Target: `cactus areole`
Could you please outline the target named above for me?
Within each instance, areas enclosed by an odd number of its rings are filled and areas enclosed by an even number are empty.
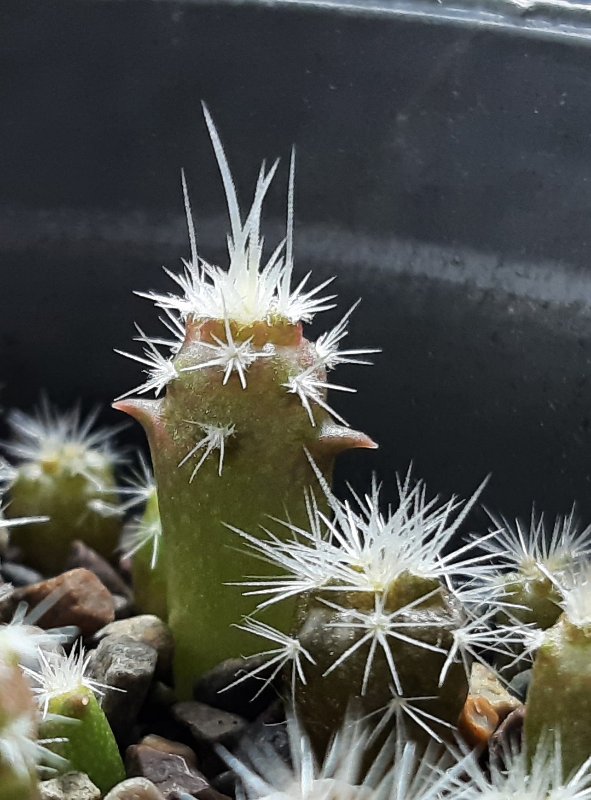
[[[147,365],[148,380],[136,390],[140,395],[154,388],[157,395],[166,387],[165,395],[156,399],[127,399],[114,406],[134,416],[145,428],[151,448],[166,551],[168,618],[175,637],[177,691],[188,696],[194,678],[225,658],[252,652],[252,639],[234,626],[255,608],[257,599],[243,596],[238,583],[260,569],[260,563],[240,550],[240,542],[228,525],[256,534],[263,526],[281,536],[273,516],[304,525],[306,516],[305,489],[316,482],[307,452],[329,480],[336,454],[352,447],[376,447],[369,437],[351,430],[326,402],[328,388],[345,389],[327,382],[326,372],[342,362],[365,363],[356,356],[368,350],[339,350],[350,312],[329,332],[312,344],[303,337],[301,324],[331,306],[331,297],[319,297],[322,286],[309,290],[305,280],[292,290],[293,156],[289,184],[287,237],[263,265],[260,229],[261,206],[277,165],[260,172],[251,209],[243,222],[228,165],[215,129],[206,109],[205,114],[226,192],[231,225],[228,270],[214,267],[198,257],[184,175],[183,181],[192,255],[181,276],[172,276],[183,291],[182,295],[147,295],[167,313],[166,326],[173,335],[172,341],[148,338],[140,331],[145,357],[131,356]],[[288,605],[268,612],[269,622],[288,631],[292,610]],[[169,359],[156,346],[165,344],[173,351]]]

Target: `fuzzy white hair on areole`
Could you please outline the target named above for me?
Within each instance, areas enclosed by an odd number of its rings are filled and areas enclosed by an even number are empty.
[[[160,519],[149,522],[145,522],[140,518],[129,523],[122,537],[119,549],[123,559],[130,558],[140,551],[147,547],[151,547],[150,566],[154,570],[158,563],[162,539],[162,527]]]
[[[246,681],[260,680],[261,686],[251,699],[257,698],[272,681],[291,664],[291,681],[292,701],[295,696],[295,689],[298,681],[305,685],[306,681],[304,666],[304,661],[315,665],[315,661],[296,636],[290,636],[259,620],[247,616],[242,624],[234,626],[269,642],[276,647],[256,653],[256,659],[263,658],[264,662],[250,669],[246,663],[242,675],[220,691],[224,692]],[[247,660],[254,656],[246,656]]]
[[[183,186],[191,251],[190,261],[184,261],[185,269],[181,275],[175,275],[167,271],[182,291],[181,295],[150,293],[139,293],[153,300],[160,307],[178,312],[182,317],[193,316],[202,319],[223,319],[226,311],[229,319],[244,325],[280,317],[290,322],[310,321],[315,314],[332,307],[330,296],[318,296],[329,281],[311,289],[307,288],[308,276],[292,291],[290,287],[293,270],[293,221],[294,157],[292,153],[288,183],[287,226],[285,239],[278,244],[267,260],[263,259],[263,240],[260,229],[263,203],[277,169],[278,161],[274,162],[268,171],[264,162],[259,172],[251,207],[246,215],[242,215],[234,183],[224,149],[208,109],[204,106],[204,115],[225,191],[230,224],[228,239],[228,269],[224,270],[200,258],[197,252],[197,241],[184,173]]]
[[[560,740],[557,736],[553,742],[549,737],[539,744],[533,757],[530,759],[525,747],[520,752],[507,746],[503,750],[501,759],[491,759],[489,770],[486,774],[479,765],[476,754],[467,758],[464,763],[467,780],[459,782],[453,795],[454,800],[504,800],[508,798],[519,798],[519,800],[589,800],[591,796],[591,757],[578,769],[569,775],[564,775]]]
[[[332,513],[332,518],[321,510],[311,493],[307,497],[309,528],[305,529],[288,521],[274,519],[292,534],[286,540],[263,527],[266,537],[261,538],[228,525],[245,540],[248,551],[281,569],[281,575],[244,580],[241,585],[247,588],[246,594],[262,597],[259,609],[306,591],[322,589],[328,591],[353,591],[382,593],[404,572],[421,577],[441,579],[444,583],[459,575],[485,573],[492,569],[489,556],[470,554],[476,544],[472,541],[453,549],[452,540],[478,498],[486,482],[482,483],[465,504],[453,497],[439,505],[437,497],[427,501],[425,486],[421,481],[412,486],[409,473],[404,481],[398,481],[398,505],[383,513],[380,501],[380,488],[374,478],[371,493],[361,498],[352,492],[353,500],[340,501],[335,496],[311,459],[312,466]]]
[[[151,300],[167,315],[160,318],[170,335],[166,337],[148,337],[139,329],[137,340],[143,344],[143,353],[139,355],[117,350],[120,354],[144,365],[146,380],[120,397],[154,391],[156,397],[180,375],[173,361],[185,338],[185,321],[189,318],[224,321],[224,338],[213,335],[213,343],[201,341],[201,346],[208,349],[210,357],[201,363],[183,367],[180,371],[187,372],[219,366],[224,386],[235,372],[243,388],[247,388],[247,369],[258,359],[274,356],[275,348],[271,345],[260,348],[254,346],[251,338],[237,342],[229,323],[246,326],[259,322],[271,324],[277,321],[291,323],[310,322],[317,313],[334,308],[334,295],[321,295],[333,278],[309,289],[310,272],[292,289],[293,266],[294,192],[295,154],[292,150],[288,180],[286,234],[267,259],[263,258],[262,214],[265,198],[277,171],[278,160],[268,169],[263,161],[258,177],[251,207],[245,215],[241,211],[236,190],[224,149],[208,109],[204,106],[204,115],[225,192],[230,224],[228,238],[228,265],[226,269],[211,264],[198,254],[196,234],[185,174],[181,173],[191,257],[183,262],[183,270],[179,275],[164,269],[181,293],[137,292],[141,296]],[[314,426],[313,406],[319,406],[345,425],[343,418],[327,403],[324,394],[329,389],[350,392],[354,389],[325,381],[319,375],[320,370],[331,370],[340,364],[371,364],[362,357],[379,349],[355,348],[341,349],[341,343],[348,334],[348,322],[359,300],[331,330],[320,335],[314,346],[314,361],[305,370],[290,375],[283,385],[287,392],[297,396]],[[160,352],[159,347],[166,347],[167,353]]]
[[[584,561],[576,564],[558,577],[541,566],[541,570],[556,588],[561,598],[558,603],[568,621],[579,628],[587,628],[591,626],[591,561]]]
[[[119,509],[123,512],[139,507],[143,506],[156,494],[156,482],[150,465],[143,452],[137,452],[138,465],[132,468],[127,476],[125,485],[118,487],[118,493],[126,498],[120,505]]]
[[[111,463],[117,459],[112,447],[112,436],[121,426],[113,428],[96,428],[98,411],[91,412],[86,417],[82,417],[79,407],[63,413],[51,407],[47,399],[43,399],[38,410],[32,414],[16,411],[11,412],[8,417],[8,423],[13,435],[12,439],[4,445],[8,452],[24,463],[32,463],[63,458],[72,474],[86,474],[89,468],[102,466],[107,458]]]
[[[318,762],[309,740],[295,717],[290,713],[286,722],[289,747],[289,763],[267,742],[258,745],[248,742],[235,755],[220,746],[217,751],[240,779],[237,795],[238,800],[333,800],[337,797],[342,800],[437,800],[445,794],[447,788],[455,785],[455,779],[464,763],[451,753],[439,754],[431,747],[419,755],[416,745],[406,740],[401,733],[390,737],[374,758],[368,769],[364,762],[370,737],[370,729],[363,721],[347,718],[333,740],[323,760]]]
[[[67,760],[48,749],[44,745],[65,740],[61,739],[37,739],[37,712],[25,712],[5,722],[0,728],[0,763],[9,767],[15,775],[24,779],[39,770],[52,774],[57,770],[64,771],[68,766]]]
[[[38,650],[39,668],[35,669],[25,667],[24,671],[32,683],[32,690],[45,718],[48,713],[48,708],[51,700],[72,692],[76,692],[83,688],[90,690],[99,696],[103,696],[106,690],[116,688],[92,679],[87,673],[92,653],[86,653],[83,647],[80,643],[78,647],[73,647],[69,655],[59,651],[47,652]]]
[[[45,630],[36,625],[42,618],[63,596],[64,589],[56,589],[30,610],[25,602],[19,603],[10,622],[0,625],[0,658],[8,662],[15,658],[23,666],[32,666],[38,664],[38,655],[40,651],[47,652],[59,651],[62,645],[71,641],[78,635],[79,631],[75,626],[64,626]],[[8,599],[12,593],[12,586],[3,586],[1,590],[2,595],[1,599]]]
[[[119,396],[118,400],[125,398],[133,394],[144,394],[152,390],[157,398],[169,383],[179,376],[172,358],[164,356],[158,349],[153,340],[146,336],[141,328],[136,324],[136,328],[139,334],[136,340],[144,344],[143,355],[139,355],[116,349],[116,353],[142,364],[146,368],[142,371],[147,375],[147,381]]]
[[[438,588],[392,611],[388,611],[385,607],[383,597],[377,594],[374,599],[374,607],[372,611],[341,606],[325,599],[321,601],[328,607],[337,613],[337,617],[326,624],[328,629],[344,629],[355,634],[353,642],[324,672],[325,677],[343,664],[360,650],[368,648],[360,691],[362,695],[366,693],[369,683],[376,654],[380,649],[388,665],[397,693],[402,695],[403,691],[391,646],[392,641],[402,642],[434,653],[445,654],[445,650],[439,646],[431,644],[413,635],[413,631],[433,626],[433,619],[422,620],[413,618],[409,625],[407,614],[440,593]]]
[[[495,535],[481,544],[494,557],[501,568],[513,571],[520,571],[527,575],[541,565],[551,572],[559,572],[591,554],[591,524],[581,529],[577,526],[574,504],[570,512],[556,517],[551,528],[547,525],[543,513],[537,513],[533,508],[528,526],[517,519],[512,523],[504,517],[488,512],[496,530]]]
[[[218,476],[222,476],[225,455],[226,441],[235,434],[236,429],[233,424],[219,425],[198,422],[190,420],[184,420],[189,424],[199,427],[204,435],[196,443],[183,458],[179,463],[178,467],[182,466],[190,460],[195,455],[202,451],[201,456],[192,471],[189,479],[189,483],[193,481],[196,475],[211,453],[217,450],[219,452],[218,463]]]
[[[215,366],[220,367],[223,374],[222,385],[226,385],[232,373],[236,372],[242,388],[246,389],[246,374],[249,366],[257,360],[263,358],[267,358],[273,355],[273,349],[256,350],[252,345],[252,336],[241,342],[236,342],[233,336],[228,315],[225,309],[223,318],[225,335],[225,341],[214,334],[210,335],[215,344],[202,341],[200,346],[207,349],[211,357],[203,362],[183,368],[181,372],[191,372]]]

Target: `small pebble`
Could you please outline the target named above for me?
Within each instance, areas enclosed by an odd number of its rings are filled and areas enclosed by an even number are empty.
[[[7,582],[12,583],[14,587],[18,588],[41,582],[43,581],[43,576],[36,570],[20,564],[9,562],[3,562],[0,568],[0,576]]]
[[[256,676],[247,678],[237,685],[229,689],[225,688],[246,674],[264,665],[269,659],[265,656],[255,656],[247,658],[233,658],[225,660],[199,678],[194,686],[193,695],[194,699],[205,704],[236,714],[250,720],[256,719],[266,708],[278,698],[279,688],[271,682],[261,691],[262,684],[269,679],[275,666],[271,664],[267,670],[262,670]]]
[[[38,623],[40,627],[47,628],[75,625],[85,637],[91,635],[114,619],[114,603],[110,592],[93,573],[85,569],[75,569],[35,584],[17,589],[10,598],[13,611],[19,603],[24,601],[32,609],[54,592],[56,601],[41,618]]]
[[[514,752],[518,752],[522,742],[523,727],[525,719],[525,706],[522,706],[509,714],[496,730],[490,740],[490,755],[502,760],[507,753]]]
[[[499,717],[489,700],[482,696],[475,696],[469,695],[458,720],[458,729],[466,741],[475,748],[488,744],[499,723]]]
[[[93,642],[99,642],[109,635],[126,636],[135,641],[150,645],[156,650],[158,657],[156,672],[157,677],[167,676],[171,671],[174,642],[170,628],[156,616],[146,614],[131,617],[127,619],[117,620],[111,623],[94,635]]]
[[[246,728],[234,752],[240,757],[243,752],[247,758],[249,750],[254,749],[260,751],[272,751],[277,754],[279,758],[288,763],[290,759],[291,750],[285,718],[285,710],[281,701],[277,700]]]
[[[164,796],[166,800],[173,800],[184,793],[201,800],[222,800],[223,796],[213,789],[203,774],[188,763],[186,759],[179,755],[170,753],[166,753],[143,744],[129,746],[126,753],[126,767],[128,775],[132,777],[145,777],[152,782]]]
[[[84,568],[89,570],[94,573],[111,593],[129,597],[131,593],[131,589],[111,565],[99,554],[80,540],[77,540],[72,543],[68,557],[67,564],[67,569]]]
[[[182,757],[191,766],[197,768],[197,762],[196,756],[192,749],[187,745],[153,734],[149,734],[142,739],[139,744],[147,746],[165,753],[176,755]]]
[[[177,702],[172,708],[173,717],[190,733],[198,759],[199,767],[208,775],[216,775],[227,767],[215,748],[220,745],[232,750],[248,727],[248,721],[241,717],[196,701]]]
[[[71,772],[40,783],[40,800],[100,800],[101,796],[100,790],[94,785],[86,774],[75,772]]]
[[[510,694],[507,690],[500,682],[492,670],[479,663],[474,663],[471,672],[469,688],[469,694],[474,697],[480,697],[484,698],[489,702],[501,721],[510,713],[521,706],[523,704],[517,698]]]
[[[238,740],[246,728],[248,722],[239,716],[196,701],[177,702],[172,708],[173,714],[178,721],[187,726],[193,738],[198,745],[208,745],[212,747],[218,744],[229,746]]]
[[[157,654],[154,648],[144,643],[135,641],[127,636],[109,635],[102,640],[90,659],[88,671],[90,677],[109,688],[105,689],[102,701],[102,707],[117,738],[124,741],[128,738],[145,699],[154,676],[157,659]]]
[[[113,594],[113,598],[115,607],[115,620],[122,620],[134,616],[135,610],[133,600],[128,596]]]
[[[163,795],[150,780],[142,777],[135,777],[124,781],[116,786],[105,796],[104,800],[163,800]]]

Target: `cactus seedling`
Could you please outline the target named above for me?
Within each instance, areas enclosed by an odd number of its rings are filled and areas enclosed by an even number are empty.
[[[37,744],[37,717],[31,692],[22,673],[14,659],[5,660],[5,654],[0,654],[0,800],[36,800],[38,793],[37,765],[41,748]]]
[[[534,752],[538,745],[549,733],[560,737],[562,748],[562,758],[565,775],[579,768],[587,761],[591,752],[591,569],[589,565],[582,565],[567,578],[559,582],[547,573],[562,594],[561,606],[564,612],[556,624],[545,633],[534,662],[533,673],[528,695],[525,735],[526,743],[530,752]]]
[[[317,471],[333,520],[309,497],[309,528],[283,523],[293,536],[282,543],[275,535],[262,541],[248,533],[238,531],[250,550],[284,570],[284,576],[247,581],[247,593],[260,597],[259,610],[298,594],[299,598],[295,636],[283,643],[284,660],[292,662],[302,684],[295,695],[301,717],[316,747],[322,752],[352,706],[356,712],[372,715],[383,712],[384,720],[377,728],[403,719],[411,737],[424,742],[449,736],[449,729],[455,725],[466,698],[471,661],[481,645],[500,648],[510,640],[513,632],[506,629],[494,634],[487,627],[488,620],[471,619],[449,586],[452,576],[483,571],[482,556],[469,555],[472,543],[447,553],[451,539],[478,496],[480,488],[461,511],[456,499],[438,506],[435,499],[427,502],[423,483],[410,486],[410,475],[399,487],[399,507],[385,515],[380,511],[379,489],[375,483],[371,495],[344,502],[337,501]],[[250,624],[252,632],[272,638],[254,624]]]
[[[551,532],[546,526],[543,513],[538,515],[532,510],[529,528],[525,527],[518,519],[512,524],[504,518],[489,514],[496,528],[496,535],[482,542],[482,547],[494,557],[500,569],[492,574],[482,576],[482,596],[485,601],[493,597],[493,602],[501,611],[501,619],[509,617],[545,630],[554,624],[562,612],[560,604],[561,594],[550,576],[559,577],[591,553],[591,526],[577,531],[574,506],[570,513],[556,518]]]
[[[89,678],[86,674],[89,658],[81,647],[73,649],[68,657],[59,652],[39,653],[40,670],[24,670],[36,685],[33,690],[43,711],[44,720],[40,726],[43,734],[57,741],[50,748],[68,761],[69,769],[86,773],[92,781],[104,793],[125,778],[125,771],[113,733],[95,695],[106,688]]]
[[[38,717],[33,697],[20,665],[23,661],[30,661],[41,645],[51,648],[58,644],[60,636],[32,628],[23,621],[23,616],[20,612],[11,624],[0,625],[0,800],[36,800],[38,796],[38,766],[42,761],[50,768],[67,766],[65,761],[45,748],[42,741],[38,740]],[[11,587],[3,586],[0,590],[0,601],[11,593]]]
[[[332,304],[320,294],[327,282],[310,290],[307,276],[292,290],[293,252],[293,156],[289,180],[287,235],[265,262],[260,227],[263,201],[278,166],[261,167],[250,211],[243,217],[224,151],[207,109],[205,116],[227,197],[231,229],[228,239],[229,263],[227,270],[213,266],[197,255],[195,235],[184,175],[183,183],[192,255],[181,275],[172,275],[182,294],[148,294],[169,315],[166,324],[173,334],[171,358],[156,348],[163,341],[142,336],[148,378],[136,391],[167,392],[157,400],[134,399],[118,402],[115,406],[137,418],[146,429],[151,447],[166,549],[169,619],[175,637],[177,690],[187,696],[195,677],[224,658],[247,652],[253,642],[231,623],[253,611],[253,602],[232,585],[253,570],[247,557],[230,551],[236,542],[223,523],[255,531],[268,515],[287,516],[296,524],[306,521],[303,490],[314,478],[304,450],[308,449],[328,479],[337,453],[355,447],[376,447],[369,437],[350,429],[327,403],[327,388],[352,391],[328,382],[326,372],[344,361],[358,363],[367,350],[340,350],[350,313],[331,331],[312,344],[302,336],[302,324]],[[269,621],[285,631],[289,625],[290,609],[272,613]]]
[[[115,456],[109,444],[110,431],[94,429],[95,414],[81,420],[78,409],[61,415],[45,402],[36,416],[30,416],[17,411],[8,418],[14,438],[5,448],[19,461],[10,478],[11,501],[6,511],[9,517],[46,515],[50,519],[42,526],[21,525],[15,540],[24,553],[27,563],[46,574],[56,573],[64,568],[73,539],[81,539],[107,558],[111,558],[120,534],[121,521],[113,506],[117,499],[114,474]]]

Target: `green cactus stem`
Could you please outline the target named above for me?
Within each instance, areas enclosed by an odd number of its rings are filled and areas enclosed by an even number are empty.
[[[226,271],[199,258],[186,186],[183,179],[191,252],[184,274],[173,277],[183,294],[147,294],[169,317],[163,320],[173,340],[150,339],[139,330],[145,356],[130,356],[146,365],[148,378],[135,392],[167,393],[157,400],[125,400],[114,405],[139,420],[148,434],[157,485],[166,557],[169,622],[175,636],[177,689],[182,697],[190,694],[194,678],[226,657],[249,653],[253,641],[233,624],[251,612],[256,604],[234,585],[254,570],[253,559],[237,550],[237,539],[226,526],[252,531],[274,525],[270,517],[287,517],[298,525],[306,520],[304,490],[315,479],[305,452],[309,452],[328,481],[336,454],[354,447],[374,448],[371,438],[332,421],[340,418],[325,399],[329,388],[353,391],[327,382],[326,372],[341,363],[366,363],[357,356],[374,350],[339,350],[352,308],[335,328],[311,343],[302,336],[302,324],[333,305],[317,293],[328,283],[309,290],[306,278],[292,290],[293,256],[293,156],[291,164],[288,195],[287,235],[265,263],[262,259],[263,242],[260,229],[262,205],[278,164],[260,170],[251,208],[243,219],[225,153],[206,108],[205,116],[226,193],[231,229],[228,241],[229,264]],[[288,607],[270,612],[269,620],[285,631],[289,628],[290,611]],[[167,358],[157,348],[169,345],[173,355]]]
[[[49,740],[55,740],[47,746],[68,762],[68,769],[85,773],[104,794],[125,778],[125,771],[116,741],[108,721],[95,696],[95,691],[100,692],[105,688],[85,676],[88,660],[83,650],[74,648],[68,657],[58,652],[40,653],[40,671],[26,670],[37,686],[33,689],[43,710],[43,720],[40,727],[41,734]]]
[[[518,519],[513,522],[489,512],[494,527],[481,542],[482,548],[490,554],[501,569],[483,577],[483,598],[494,593],[494,602],[503,610],[499,614],[499,620],[504,623],[508,617],[544,630],[555,624],[562,612],[560,604],[561,594],[554,581],[562,576],[582,558],[587,558],[591,553],[591,525],[579,530],[577,526],[574,506],[567,515],[557,515],[551,528],[546,524],[544,515],[533,509],[528,526]]]
[[[168,616],[167,605],[167,592],[165,558],[165,544],[163,538],[156,490],[155,486],[147,499],[143,514],[139,519],[131,523],[129,529],[124,536],[123,551],[132,558],[132,577],[134,592],[134,604],[138,613],[155,615],[166,622]]]
[[[452,663],[441,682],[440,676],[453,642],[453,633],[466,621],[463,609],[437,580],[421,578],[405,573],[392,583],[379,610],[379,616],[392,615],[392,635],[383,632],[384,647],[377,646],[371,633],[372,615],[379,626],[374,593],[348,592],[314,593],[304,600],[298,614],[301,624],[297,635],[298,641],[315,663],[305,668],[306,682],[298,687],[296,698],[300,717],[318,752],[325,752],[330,741],[351,710],[364,717],[371,715],[377,727],[381,717],[385,722],[384,736],[401,721],[408,736],[423,748],[435,737],[450,741],[468,693],[468,678],[462,663]],[[369,678],[366,673],[369,658],[372,662]],[[391,673],[395,664],[396,687]],[[404,703],[408,703],[410,715],[405,712]],[[359,624],[365,617],[369,625]],[[403,638],[396,638],[397,629]]]
[[[21,525],[13,535],[13,540],[22,550],[26,563],[46,574],[55,574],[64,569],[72,541],[80,539],[107,558],[112,558],[119,538],[122,524],[116,509],[117,497],[114,469],[116,459],[108,445],[109,431],[92,430],[94,416],[81,421],[78,412],[60,415],[44,406],[36,417],[14,412],[9,420],[15,436],[8,449],[19,461],[13,471],[10,487],[10,503],[6,511],[7,517],[27,517],[44,515],[50,518],[44,525]]]
[[[506,623],[510,617],[523,623],[545,630],[555,624],[562,612],[560,605],[560,594],[550,579],[536,567],[530,574],[524,571],[512,573],[504,577],[502,583],[502,590],[499,594],[497,602],[506,607],[506,611],[500,611],[499,620]]]
[[[587,761],[591,752],[591,625],[574,624],[565,613],[556,624],[545,633],[543,643],[538,650],[534,664],[532,678],[528,693],[525,726],[525,740],[528,752],[533,753],[541,742],[554,735],[560,737],[564,774],[568,775]]]
[[[112,731],[104,714],[92,690],[86,687],[79,688],[49,700],[48,713],[58,715],[67,719],[44,721],[41,725],[41,734],[48,738],[62,738],[66,741],[51,744],[49,748],[69,761],[69,769],[87,774],[91,780],[104,794],[126,778],[124,766]]]
[[[254,352],[264,355],[249,367],[247,389],[243,389],[236,374],[222,386],[218,366],[202,367],[210,358],[211,332],[220,329],[209,322],[189,325],[186,338],[174,361],[178,376],[163,399],[124,401],[115,406],[137,417],[148,433],[155,472],[166,550],[169,621],[175,637],[177,690],[189,695],[194,678],[226,658],[252,652],[253,641],[233,626],[236,621],[252,612],[257,602],[243,595],[235,584],[261,565],[237,550],[236,537],[225,525],[256,531],[260,525],[272,525],[268,517],[288,515],[294,523],[306,523],[304,488],[315,480],[304,450],[308,449],[329,480],[335,454],[352,447],[375,447],[368,437],[333,423],[325,410],[316,411],[314,427],[299,399],[285,390],[284,384],[314,364],[314,347],[302,337],[300,326],[250,326],[244,333],[235,331],[235,342],[255,336]],[[285,631],[290,625],[291,609],[287,607],[269,613],[269,621]],[[325,375],[320,369],[311,374],[321,382]]]

